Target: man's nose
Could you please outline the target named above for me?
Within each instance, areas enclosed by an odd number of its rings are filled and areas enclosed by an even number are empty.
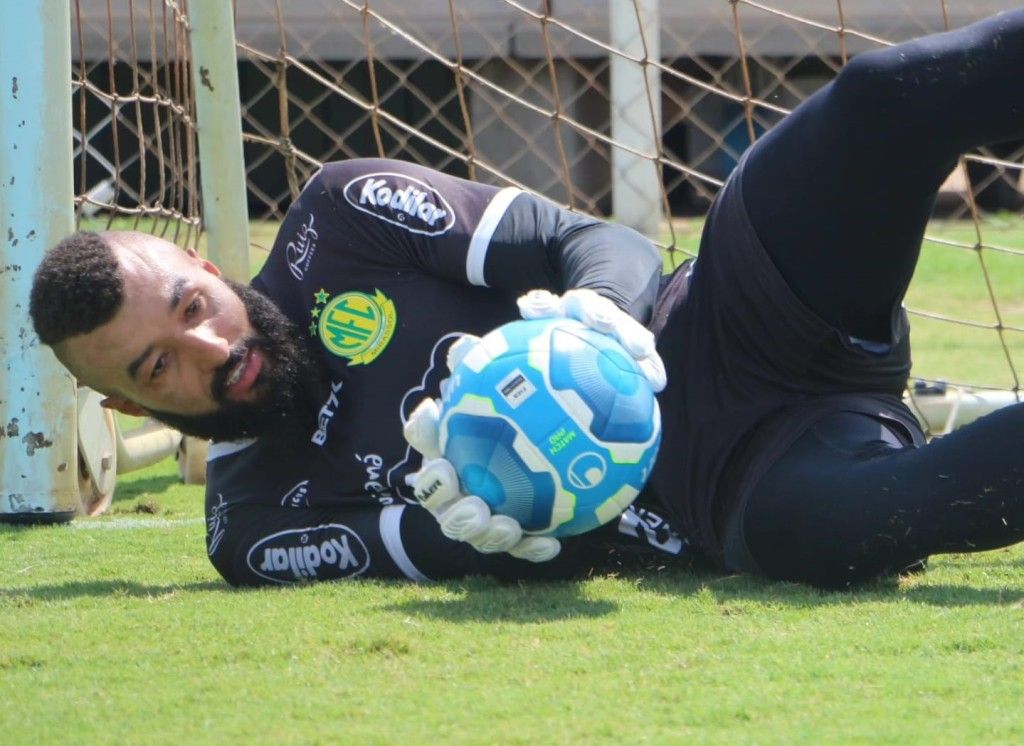
[[[225,364],[230,357],[231,345],[219,332],[208,324],[202,324],[185,331],[185,348],[195,359],[203,369],[215,369]]]

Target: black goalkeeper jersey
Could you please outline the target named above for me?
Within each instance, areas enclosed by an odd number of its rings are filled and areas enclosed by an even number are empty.
[[[706,222],[699,257],[662,279],[660,258],[650,243],[631,230],[574,214],[515,189],[481,185],[406,163],[369,159],[325,165],[289,210],[272,252],[253,286],[273,299],[314,343],[331,384],[307,441],[283,453],[270,440],[217,444],[211,448],[207,493],[208,549],[214,565],[233,583],[254,583],[357,576],[437,578],[483,572],[518,577],[563,575],[577,570],[610,545],[695,553],[720,563],[722,527],[729,510],[806,428],[834,411],[855,411],[885,421],[916,443],[922,440],[917,422],[900,400],[910,367],[907,317],[898,305],[893,308],[891,346],[880,353],[844,336],[805,307],[773,266],[745,212],[742,162],[718,196]],[[431,515],[414,503],[403,479],[421,464],[401,435],[404,420],[424,396],[438,397],[448,347],[462,333],[482,334],[518,316],[515,297],[534,287],[560,292],[570,287],[590,287],[611,298],[655,331],[669,386],[659,396],[664,431],[659,457],[641,497],[619,522],[565,542],[563,553],[551,563],[535,565],[503,555],[481,555],[465,544],[445,540]]]
[[[558,292],[582,284],[600,291],[645,320],[651,315],[660,276],[661,259],[648,241],[631,231],[570,213],[514,188],[500,188],[467,181],[403,162],[369,159],[326,164],[290,208],[268,259],[252,286],[272,299],[313,343],[331,383],[307,440],[282,452],[271,439],[212,444],[207,477],[207,544],[212,563],[233,583],[254,583],[364,576],[437,578],[483,572],[512,576],[557,575],[575,570],[588,549],[612,539],[679,552],[683,545],[658,515],[639,506],[605,531],[566,542],[562,557],[540,566],[502,555],[481,555],[469,546],[444,539],[431,516],[413,501],[404,477],[420,468],[420,457],[403,439],[401,426],[424,396],[438,397],[448,348],[462,333],[481,335],[518,316],[515,297],[536,286]],[[617,270],[603,258],[616,256]]]

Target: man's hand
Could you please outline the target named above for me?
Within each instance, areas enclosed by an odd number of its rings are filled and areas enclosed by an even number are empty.
[[[656,394],[665,388],[667,379],[664,365],[657,352],[653,334],[639,322],[618,307],[610,300],[589,289],[577,288],[558,296],[546,290],[533,290],[516,300],[523,319],[532,319],[565,317],[577,320],[593,330],[610,336],[617,340],[635,361]]]
[[[535,562],[547,561],[555,557],[560,550],[560,543],[553,537],[525,536],[519,523],[511,517],[492,514],[486,502],[480,498],[462,493],[454,466],[441,455],[439,444],[439,428],[440,408],[435,400],[428,398],[420,403],[410,416],[403,430],[406,441],[425,458],[420,472],[406,476],[406,481],[413,489],[415,498],[437,519],[443,534],[451,539],[466,542],[482,553],[507,552],[513,556]],[[449,359],[449,368],[454,367],[456,357],[460,357],[453,346]],[[471,344],[461,344],[462,355]]]

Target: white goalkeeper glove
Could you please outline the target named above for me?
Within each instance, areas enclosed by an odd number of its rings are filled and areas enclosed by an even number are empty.
[[[407,420],[403,430],[404,437],[411,446],[422,454],[424,459],[421,470],[406,477],[406,481],[413,489],[415,498],[437,519],[443,534],[451,539],[466,542],[482,553],[506,552],[518,558],[536,562],[543,562],[554,558],[560,552],[560,542],[553,537],[535,536],[524,536],[520,524],[513,518],[502,515],[493,515],[487,503],[478,496],[466,495],[461,491],[455,467],[441,455],[439,444],[439,404],[428,397],[420,403]],[[452,347],[448,360],[450,368],[478,338],[468,336]]]
[[[517,299],[521,316],[525,319],[534,319],[564,317],[578,320],[589,328],[612,337],[617,340],[635,361],[655,393],[662,391],[666,387],[667,378],[664,364],[657,352],[653,333],[610,300],[590,289],[576,288],[558,296],[546,290],[533,290]]]

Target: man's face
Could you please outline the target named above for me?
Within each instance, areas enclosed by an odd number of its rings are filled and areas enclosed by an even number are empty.
[[[221,440],[281,432],[308,420],[320,394],[320,375],[293,326],[274,304],[252,289],[223,279],[214,265],[159,238],[111,239],[125,279],[123,303],[114,319],[89,333],[73,337],[58,345],[57,352],[84,384],[108,395],[117,408],[132,410],[132,404],[188,434]]]

